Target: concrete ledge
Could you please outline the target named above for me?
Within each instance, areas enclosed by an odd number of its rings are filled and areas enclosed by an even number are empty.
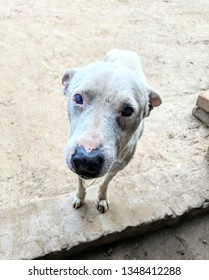
[[[175,218],[171,216],[167,216],[160,220],[153,221],[150,223],[146,223],[133,227],[126,227],[123,231],[119,232],[115,232],[111,234],[102,237],[96,240],[90,241],[92,242],[81,243],[78,245],[69,249],[69,251],[67,248],[60,251],[53,252],[41,257],[35,259],[43,259],[47,260],[54,259],[68,259],[70,256],[71,258],[75,255],[88,250],[117,241],[137,235],[138,236],[150,231],[154,231],[166,226],[173,226],[181,221],[191,218],[197,215],[202,215],[209,212],[209,202],[205,201],[202,206],[197,208],[191,209],[187,212],[180,216],[176,216]]]
[[[56,197],[49,199],[37,200],[13,209],[4,209],[0,211],[1,228],[0,229],[0,259],[23,259],[46,258],[50,259],[63,258],[85,250],[91,247],[104,244],[136,234],[144,233],[149,230],[153,230],[162,226],[174,224],[186,215],[203,212],[209,210],[209,197],[202,197],[200,188],[200,197],[193,193],[186,194],[180,204],[176,202],[174,193],[167,197],[165,189],[160,191],[162,195],[150,197],[138,189],[134,188],[123,189],[119,193],[115,185],[111,190],[112,194],[110,201],[111,205],[111,209],[104,215],[100,214],[96,209],[94,201],[96,194],[97,187],[90,187],[85,205],[81,208],[77,210],[73,209],[71,202],[73,195]]]

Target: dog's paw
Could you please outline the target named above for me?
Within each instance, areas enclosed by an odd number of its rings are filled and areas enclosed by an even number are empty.
[[[104,200],[99,200],[97,204],[97,208],[99,212],[103,214],[108,210],[109,206],[107,200],[103,199]]]
[[[75,196],[73,200],[73,207],[76,209],[81,207],[84,203],[84,199],[78,198],[80,197]]]

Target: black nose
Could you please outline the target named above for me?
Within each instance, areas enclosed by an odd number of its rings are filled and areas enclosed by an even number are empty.
[[[78,146],[75,150],[75,152],[72,157],[71,160],[72,165],[78,175],[85,178],[94,178],[99,177],[102,168],[104,164],[104,156],[101,151],[100,149],[95,149],[88,153],[82,146]]]

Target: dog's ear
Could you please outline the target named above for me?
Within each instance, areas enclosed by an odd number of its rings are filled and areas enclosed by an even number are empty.
[[[161,105],[162,101],[160,96],[153,88],[149,87],[148,90],[148,108],[147,105],[144,113],[144,117],[148,117],[150,114],[150,113],[154,107],[157,107]]]
[[[76,71],[76,69],[74,68],[69,69],[65,70],[65,71],[62,77],[62,83],[64,87],[63,91],[66,96],[67,92],[67,89],[70,84],[70,82]]]
[[[153,108],[156,107],[160,106],[162,102],[160,95],[152,88],[149,88],[149,105],[148,103],[149,107],[149,110],[147,115],[148,117],[150,113]]]

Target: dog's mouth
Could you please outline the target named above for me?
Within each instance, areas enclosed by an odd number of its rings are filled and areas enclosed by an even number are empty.
[[[97,170],[96,168],[89,167],[88,171],[87,169],[86,171],[86,167],[85,170],[80,170],[80,172],[76,172],[78,171],[74,170],[74,168],[69,168],[80,177],[83,179],[87,180],[96,179],[100,177],[104,176],[104,171],[103,173],[101,169]]]
[[[80,175],[76,173],[80,178],[87,180],[97,179],[99,177],[93,177],[84,175]]]

